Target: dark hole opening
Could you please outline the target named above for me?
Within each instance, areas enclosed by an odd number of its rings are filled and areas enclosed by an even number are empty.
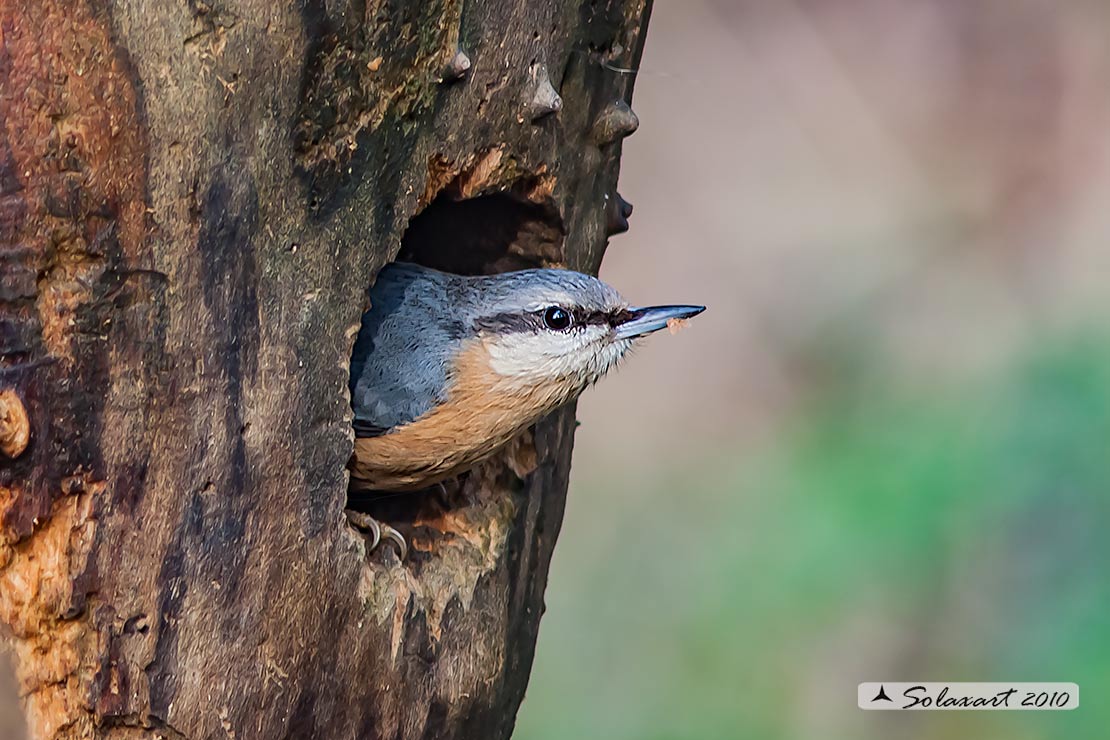
[[[452,273],[467,275],[491,274],[531,268],[561,265],[564,261],[562,221],[554,204],[533,202],[521,196],[534,184],[524,180],[520,186],[507,192],[460,200],[451,196],[451,186],[411,219],[404,235],[397,259]],[[400,530],[410,542],[410,558],[420,559],[441,534],[434,524],[447,512],[473,503],[479,493],[466,483],[470,474],[464,473],[458,477],[419,491],[383,492],[348,490],[347,507],[367,514]],[[498,486],[512,487],[514,478],[507,470],[498,475]]]
[[[398,259],[453,273],[469,275],[489,274],[561,264],[563,260],[563,229],[558,213],[552,205],[533,203],[509,192],[456,201],[446,193],[440,195],[425,209],[412,219],[403,237]]]

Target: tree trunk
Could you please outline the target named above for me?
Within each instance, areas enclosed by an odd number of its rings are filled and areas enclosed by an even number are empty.
[[[0,0],[0,615],[28,738],[493,738],[509,736],[530,670],[550,558],[562,518],[574,423],[572,408],[544,421],[503,455],[444,491],[389,502],[414,548],[404,564],[386,547],[373,552],[343,516],[352,443],[347,383],[352,342],[373,276],[397,255],[435,267],[478,273],[546,264],[596,272],[608,235],[625,227],[626,206],[615,193],[621,140],[637,123],[627,107],[646,29],[650,0],[504,3],[499,0],[304,0],[293,7],[269,0],[162,3],[127,0]]]

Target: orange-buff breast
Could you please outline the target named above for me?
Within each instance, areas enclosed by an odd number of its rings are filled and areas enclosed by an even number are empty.
[[[400,426],[381,436],[356,439],[351,467],[352,482],[359,488],[388,491],[419,490],[463,472],[494,454],[523,429],[573,395],[557,383],[534,388],[518,380],[501,377],[490,368],[489,354],[481,340],[474,340],[460,353],[453,372],[447,401],[407,424]]]

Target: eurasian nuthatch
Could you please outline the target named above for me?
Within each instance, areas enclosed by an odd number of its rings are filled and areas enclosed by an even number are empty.
[[[393,263],[381,271],[370,293],[371,308],[364,316],[352,357],[350,387],[356,439],[350,469],[353,488],[381,491],[420,490],[461,473],[494,454],[527,426],[576,397],[616,364],[636,339],[704,311],[703,306],[660,306],[631,309],[614,288],[593,277],[567,270],[537,269],[475,277],[453,275],[411,264]],[[400,535],[383,527],[403,547]],[[382,531],[364,518],[379,538]]]

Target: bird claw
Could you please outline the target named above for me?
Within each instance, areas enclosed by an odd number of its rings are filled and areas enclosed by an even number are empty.
[[[407,557],[407,542],[401,533],[392,527],[376,520],[365,513],[348,509],[344,511],[349,522],[355,527],[371,535],[372,540],[367,551],[372,552],[376,549],[383,539],[392,541],[398,550],[399,558],[402,562]]]
[[[404,561],[407,555],[407,542],[401,533],[387,524],[379,523],[379,527],[382,538],[393,541],[398,550],[399,560]]]

